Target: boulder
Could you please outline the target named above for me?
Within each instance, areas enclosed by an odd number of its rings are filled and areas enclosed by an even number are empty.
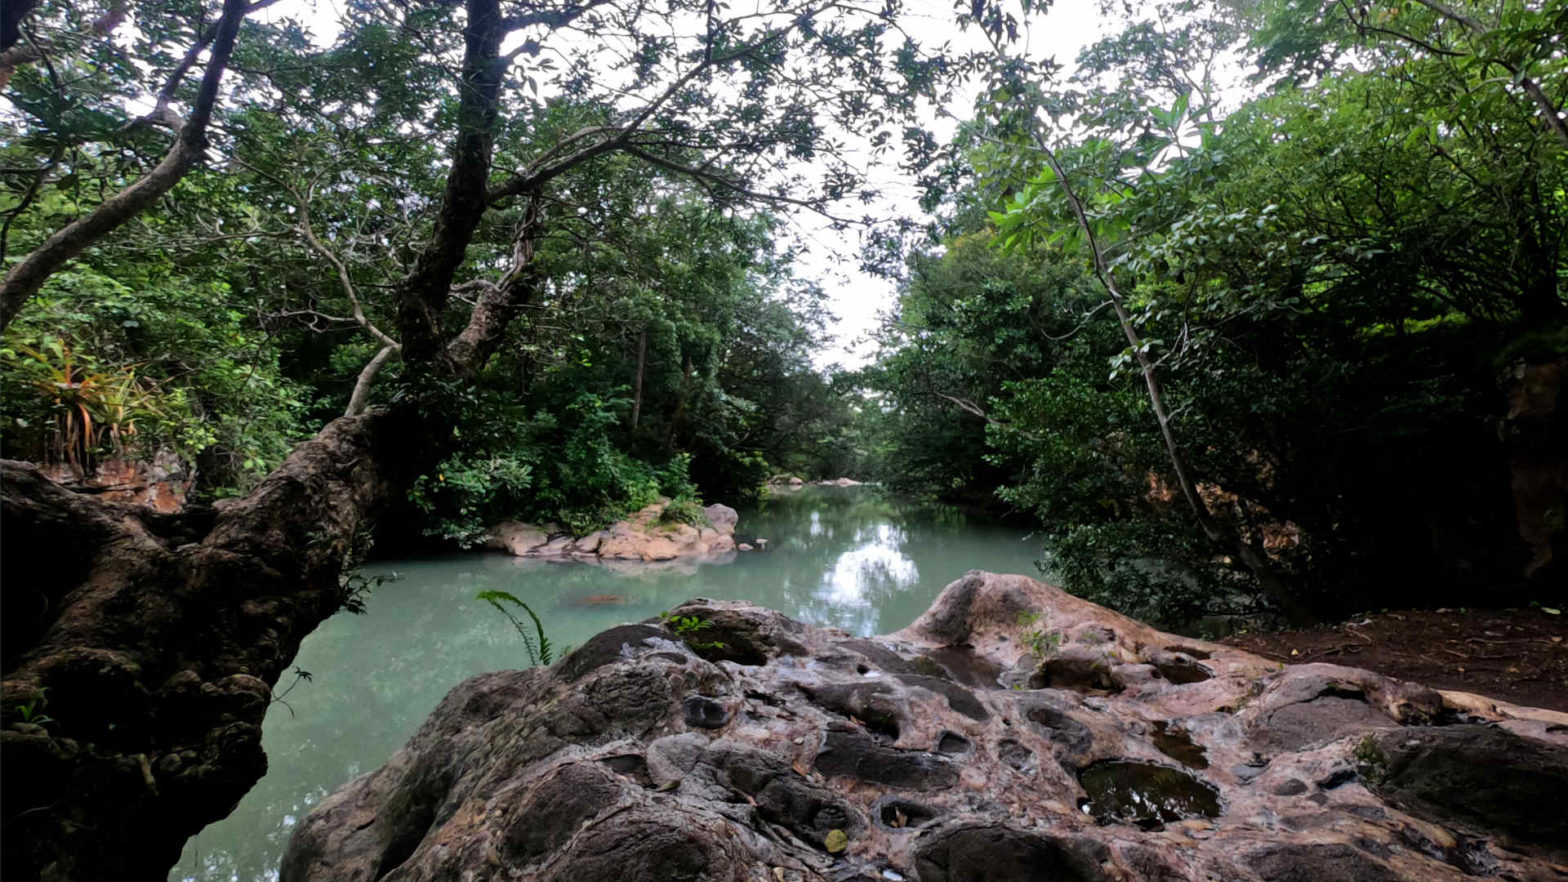
[[[526,556],[536,548],[543,546],[549,541],[549,535],[539,526],[518,522],[506,522],[492,527],[485,536],[484,547],[504,551],[517,556]]]
[[[43,465],[41,469],[48,478],[77,492],[108,501],[144,507],[166,515],[184,510],[187,495],[196,482],[195,465],[185,461],[171,449],[159,448],[148,460],[105,459],[88,472],[63,464]]]
[[[656,620],[602,632],[552,667],[484,674],[455,688],[415,736],[385,766],[328,796],[297,826],[281,867],[284,882],[337,879],[770,880],[1116,880],[1362,880],[1557,879],[1568,856],[1560,795],[1568,785],[1568,715],[1423,688],[1365,671],[1321,664],[1285,668],[1237,649],[1165,634],[1032,579],[973,572],[949,586],[914,626],[877,639],[857,639],[742,603],[696,600],[673,611],[708,623],[687,642]]]
[[[661,517],[670,500],[662,499],[639,510],[626,519],[584,536],[574,538],[555,524],[539,526],[518,522],[506,522],[491,528],[485,537],[484,546],[520,557],[605,562],[665,563],[685,559],[711,559],[734,553],[737,548],[733,536],[739,516],[733,508],[720,504],[709,505],[702,510],[708,524],[665,523]]]
[[[738,522],[738,514],[734,508],[721,504],[712,504],[704,508],[703,512],[713,529],[720,534],[728,536],[733,535],[735,529]]]

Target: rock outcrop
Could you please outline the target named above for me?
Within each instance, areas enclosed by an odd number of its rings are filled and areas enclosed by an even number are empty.
[[[458,686],[388,765],[354,781],[324,801],[299,825],[282,864],[283,880],[539,879],[544,880],[1114,880],[1353,880],[1563,879],[1568,859],[1568,715],[1435,691],[1356,669],[1319,664],[1286,668],[1233,648],[1165,634],[1028,578],[974,572],[951,585],[912,627],[884,638],[857,639],[744,604],[697,600],[675,611],[708,622],[688,641],[654,621],[601,632],[552,668],[489,673]]]
[[[96,497],[104,501],[140,506],[162,514],[172,514],[182,510],[196,477],[194,468],[169,449],[159,449],[150,460],[109,459],[97,464],[90,474],[83,474],[62,463],[40,467],[46,476],[76,492]]]
[[[540,526],[517,522],[503,523],[491,528],[484,543],[486,547],[508,552],[519,557],[552,559],[659,562],[688,558],[711,558],[737,551],[734,533],[739,517],[734,509],[719,503],[701,509],[706,523],[694,524],[668,521],[663,515],[671,500],[661,499],[623,520],[585,536],[575,537],[553,524]]]

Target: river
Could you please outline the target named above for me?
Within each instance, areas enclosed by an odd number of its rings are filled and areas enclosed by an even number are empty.
[[[510,622],[474,596],[482,590],[506,590],[532,605],[556,645],[571,646],[612,625],[648,618],[695,596],[749,600],[814,624],[839,627],[861,636],[892,632],[911,624],[944,586],[970,569],[1034,574],[1038,549],[1023,530],[947,510],[909,509],[871,488],[811,488],[790,492],[742,509],[737,535],[766,537],[771,550],[739,554],[727,562],[612,567],[522,560],[501,554],[473,553],[378,563],[364,568],[367,576],[396,576],[373,591],[363,615],[337,614],[304,641],[295,664],[310,677],[284,675],[263,726],[270,771],[227,817],[190,840],[170,880],[253,882],[277,879],[280,856],[295,823],[332,790],[382,764],[411,735],[444,695],[463,679],[486,671],[527,666],[526,654]]]

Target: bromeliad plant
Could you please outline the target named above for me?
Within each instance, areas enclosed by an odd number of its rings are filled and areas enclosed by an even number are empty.
[[[122,455],[138,432],[137,419],[159,415],[153,394],[147,391],[132,366],[115,371],[97,370],[89,358],[80,357],[67,342],[56,338],[44,342],[37,349],[20,345],[16,350],[27,357],[25,365],[30,384],[45,400],[53,421],[46,444],[46,455],[55,462],[63,463],[79,474],[90,474],[96,467],[97,456],[103,449]]]

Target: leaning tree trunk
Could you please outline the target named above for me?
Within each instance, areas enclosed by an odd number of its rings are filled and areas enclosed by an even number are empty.
[[[377,511],[410,480],[430,446],[410,417],[381,410],[332,422],[246,498],[181,516],[159,515],[74,494],[24,463],[2,462],[4,555],[0,560],[4,624],[3,753],[4,876],[9,879],[165,879],[187,838],[225,815],[266,770],[260,730],[276,682],[306,635],[345,601],[344,568]]]

